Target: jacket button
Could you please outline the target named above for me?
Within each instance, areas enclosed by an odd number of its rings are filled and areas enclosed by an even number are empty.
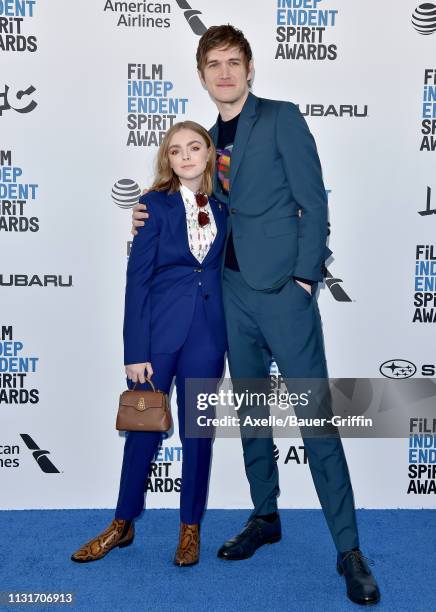
[[[234,208],[231,208],[230,210],[231,214],[236,214],[237,212],[238,211]]]

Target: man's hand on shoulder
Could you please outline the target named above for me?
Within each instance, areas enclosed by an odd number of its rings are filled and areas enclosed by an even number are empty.
[[[132,223],[131,234],[135,237],[138,233],[137,228],[144,226],[145,222],[144,220],[148,218],[149,214],[146,212],[147,208],[145,204],[139,203],[133,206],[132,211]],[[144,188],[141,195],[147,194],[149,190]]]

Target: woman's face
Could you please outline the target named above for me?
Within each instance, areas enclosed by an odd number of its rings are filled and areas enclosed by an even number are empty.
[[[170,141],[168,151],[169,160],[171,167],[176,175],[181,179],[192,180],[202,176],[206,168],[209,151],[206,143],[202,136],[193,130],[187,129],[181,129],[174,134]]]

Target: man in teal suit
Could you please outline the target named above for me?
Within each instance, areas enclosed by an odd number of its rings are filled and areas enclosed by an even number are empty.
[[[232,379],[267,379],[272,356],[284,378],[327,378],[321,322],[315,294],[316,284],[323,279],[324,262],[331,252],[326,246],[327,230],[327,200],[316,145],[305,121],[297,107],[291,103],[258,98],[250,92],[253,64],[250,45],[241,32],[229,25],[212,27],[201,37],[197,52],[197,66],[200,80],[219,110],[218,120],[210,131],[218,152],[215,196],[229,207],[229,226],[223,271],[223,295],[229,344],[228,359]],[[340,437],[304,437],[305,449],[317,493],[338,553],[337,570],[346,577],[348,597],[353,601],[362,604],[378,603],[380,596],[377,584],[359,548],[352,487]],[[217,553],[221,559],[236,560],[248,558],[263,544],[277,542],[281,537],[280,519],[277,511],[278,471],[274,457],[272,436],[242,436],[245,467],[255,508],[242,532],[224,544]],[[144,216],[137,205],[134,214],[134,224],[139,227]]]

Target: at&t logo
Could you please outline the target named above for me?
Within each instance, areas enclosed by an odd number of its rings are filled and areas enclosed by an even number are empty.
[[[415,30],[420,34],[424,35],[428,35],[436,32],[436,5],[432,3],[423,3],[418,6],[415,10],[412,15],[412,24]]]
[[[111,192],[111,196],[114,203],[121,208],[126,209],[132,208],[137,203],[141,193],[140,189],[137,183],[131,179],[125,178],[119,180],[114,184]]]

